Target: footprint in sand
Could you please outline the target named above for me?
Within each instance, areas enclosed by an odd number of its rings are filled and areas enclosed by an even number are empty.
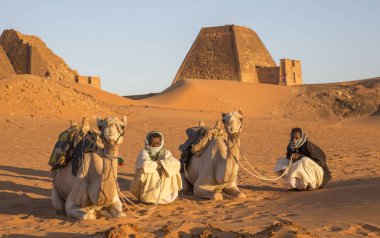
[[[285,217],[290,217],[297,216],[300,214],[292,213],[282,213],[284,214],[280,214]]]
[[[329,231],[334,232],[338,232],[343,230],[343,228],[342,227],[332,226],[329,228]]]

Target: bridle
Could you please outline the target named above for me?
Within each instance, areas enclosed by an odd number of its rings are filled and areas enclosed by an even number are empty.
[[[231,152],[231,151],[238,143],[238,138],[240,137],[242,130],[242,121],[240,118],[240,126],[237,132],[233,133],[229,133],[226,127],[226,116],[222,118],[222,119],[224,126],[226,129],[228,135],[231,136],[233,143],[230,147],[226,140],[227,150],[227,159],[230,156]],[[237,158],[233,155],[235,161],[237,162]]]
[[[107,142],[109,143],[104,143],[111,145],[112,152],[112,156],[111,157],[107,155],[106,154],[103,150],[102,152],[102,157],[104,157],[110,159],[117,159],[117,155],[115,158],[114,154],[114,150],[115,146],[117,146],[120,139],[120,138],[124,136],[125,131],[120,129],[118,125],[114,122],[112,122],[116,128],[117,130],[118,136],[116,140],[113,144],[108,141]],[[104,128],[105,130],[106,126],[109,126],[109,122],[105,121],[102,121],[101,124],[100,128],[101,130],[101,136],[102,140],[106,140],[104,136]],[[103,124],[105,123],[106,125]]]
[[[232,149],[237,143],[237,138],[239,138],[241,134],[242,130],[242,119],[240,119],[240,125],[238,131],[234,133],[229,133],[229,132],[226,127],[226,121],[227,123],[226,117],[229,115],[227,115],[222,118],[222,123],[223,121],[224,126],[226,129],[228,135],[231,136],[234,142],[233,146],[230,148],[228,149]]]

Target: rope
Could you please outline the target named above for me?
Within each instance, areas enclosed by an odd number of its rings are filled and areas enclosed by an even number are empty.
[[[113,175],[116,185],[117,191],[121,199],[121,201],[125,206],[130,213],[134,216],[138,218],[146,218],[153,214],[159,203],[159,201],[161,197],[162,188],[162,184],[164,176],[164,172],[161,176],[159,180],[156,184],[152,189],[155,189],[157,184],[158,184],[160,191],[157,200],[153,206],[149,208],[145,208],[140,206],[136,204],[127,197],[122,193],[115,173],[112,165],[111,164],[111,169],[114,176]],[[137,214],[131,210],[127,203],[128,202],[133,206],[140,210],[147,210],[146,214],[142,215]]]
[[[126,207],[129,212],[134,216],[138,218],[146,218],[153,214],[159,203],[158,201],[159,201],[162,189],[160,189],[160,192],[157,200],[153,207],[148,208],[144,208],[134,203],[127,197],[122,193],[118,184],[117,182],[117,189],[123,203]],[[141,210],[147,210],[147,213],[143,215],[139,215],[132,211],[129,207],[126,201],[127,201],[132,205],[137,208]],[[160,184],[161,186],[161,183]]]
[[[291,166],[293,162],[293,154],[290,159],[289,164],[283,173],[279,176],[275,178],[269,178],[265,176],[260,174],[253,166],[244,155],[238,143],[236,143],[233,145],[237,144],[239,151],[239,153],[250,168],[253,172],[252,172],[248,169],[241,163],[239,162],[235,156],[235,155],[232,154],[233,157],[237,164],[240,166],[247,172],[251,175],[259,179],[266,181],[276,181],[280,179],[286,175]]]
[[[116,184],[116,187],[119,195],[123,203],[126,207],[129,212],[134,216],[138,218],[146,218],[153,214],[159,203],[159,201],[161,197],[162,188],[161,187],[163,179],[162,180],[162,176],[159,181],[158,181],[160,189],[159,195],[156,202],[155,203],[152,207],[148,208],[146,208],[139,206],[133,202],[127,197],[122,193],[117,180],[115,177]],[[139,215],[132,211],[129,207],[127,203],[128,202],[135,207],[141,210],[147,210],[147,213],[143,215]],[[113,168],[112,171],[113,173]]]
[[[111,163],[111,171],[113,175],[116,184],[116,188],[119,196],[121,199],[122,204],[124,204],[128,211],[134,216],[138,218],[146,218],[153,214],[159,203],[161,196],[162,189],[162,185],[164,174],[160,177],[160,179],[153,188],[155,189],[157,184],[159,185],[160,191],[157,200],[153,206],[149,208],[145,208],[140,206],[136,204],[127,197],[122,193],[118,182],[117,179],[116,173],[114,171],[113,165],[112,163],[113,159],[117,158],[114,153],[116,153],[114,149],[117,144],[119,140],[123,135],[123,134],[125,134],[120,132],[118,127],[116,125],[119,135],[115,143],[112,147],[112,155],[111,157],[103,153],[102,152],[104,158],[106,159],[110,159]],[[132,211],[128,205],[127,202],[128,202],[135,207],[140,210],[147,210],[147,213],[143,215],[140,215]],[[103,131],[102,129],[102,133],[103,135]],[[103,168],[104,170],[104,166],[103,164]]]

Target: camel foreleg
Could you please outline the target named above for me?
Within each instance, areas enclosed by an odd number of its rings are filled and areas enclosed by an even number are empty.
[[[93,209],[88,210],[88,209],[83,208],[92,205],[90,201],[86,190],[85,191],[85,186],[80,186],[80,183],[76,185],[78,186],[74,186],[71,191],[66,201],[65,206],[66,214],[71,217],[84,220],[92,220],[96,219],[96,217]]]
[[[186,173],[181,173],[182,187],[182,191],[185,192],[192,192],[193,190],[193,186],[188,182],[186,177],[185,174]]]
[[[243,192],[242,193],[239,189],[236,183],[234,182],[233,182],[229,184],[224,188],[223,187],[223,192],[224,192],[229,195],[240,198],[246,198],[246,196]]]
[[[113,217],[125,217],[126,215],[126,214],[122,212],[122,204],[118,195],[119,194],[115,194],[112,204],[109,208],[110,212],[111,213]]]
[[[220,190],[214,186],[208,185],[203,185],[195,184],[193,189],[194,195],[199,197],[208,199],[213,200],[223,200],[223,197]]]
[[[51,192],[51,196],[52,204],[54,208],[57,212],[57,214],[64,213],[65,213],[65,203],[64,199],[62,199],[55,187],[53,183],[52,191]]]

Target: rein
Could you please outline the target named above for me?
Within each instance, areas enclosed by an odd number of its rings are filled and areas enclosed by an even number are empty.
[[[276,181],[280,179],[286,175],[291,166],[293,162],[293,154],[290,159],[289,164],[283,173],[279,176],[275,178],[269,178],[259,173],[243,154],[241,149],[236,140],[235,144],[233,146],[237,145],[239,150],[239,153],[245,161],[252,171],[251,171],[248,169],[241,163],[239,161],[236,157],[236,156],[232,154],[233,158],[238,165],[240,166],[247,172],[254,177],[266,181]],[[229,154],[230,152],[230,151],[233,147],[229,148],[228,147]]]
[[[234,142],[232,146],[230,147],[227,141],[227,144],[226,142],[227,148],[227,157],[228,159],[231,154],[237,164],[240,166],[247,172],[252,176],[265,181],[276,181],[280,179],[286,175],[291,166],[293,162],[293,154],[290,159],[289,164],[283,173],[279,176],[275,178],[269,178],[259,173],[243,154],[241,149],[238,143],[238,141],[237,137],[239,137],[241,133],[242,129],[242,125],[241,124],[237,134],[229,134]],[[234,154],[231,153],[231,150],[237,145],[238,147],[239,153],[249,167],[252,171],[251,171],[247,168],[241,163],[239,161]]]

